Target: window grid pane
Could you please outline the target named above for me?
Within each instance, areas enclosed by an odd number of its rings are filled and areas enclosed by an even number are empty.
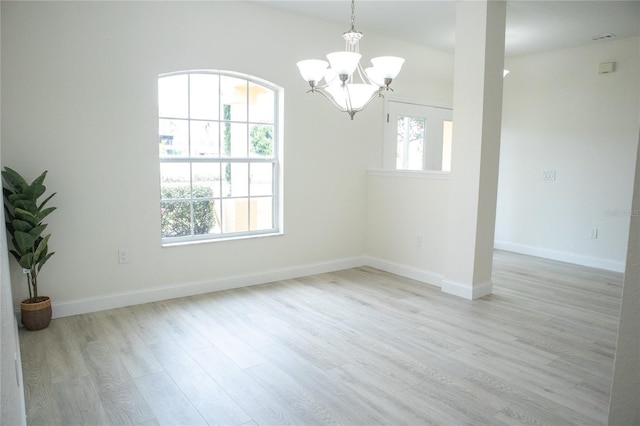
[[[191,74],[189,80],[189,100],[190,106],[189,115],[191,119],[215,120],[219,120],[219,76],[212,74]]]
[[[165,242],[220,238],[227,236],[246,236],[277,232],[274,219],[278,213],[274,210],[277,180],[275,176],[277,159],[275,142],[277,107],[275,90],[247,79],[213,72],[196,72],[159,77],[159,152],[161,175],[161,199],[162,237]]]
[[[424,161],[424,148],[425,140],[426,120],[421,117],[398,116],[397,125],[398,129],[397,134],[397,158],[396,169],[419,170],[423,169]]]

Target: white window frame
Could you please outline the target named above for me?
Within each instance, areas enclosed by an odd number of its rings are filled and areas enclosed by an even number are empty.
[[[442,147],[435,151],[424,148],[423,169],[419,170],[414,170],[398,169],[396,166],[397,142],[397,135],[396,120],[391,117],[390,107],[390,103],[403,104],[410,108],[413,106],[432,108],[450,111],[452,114],[452,108],[450,105],[417,99],[392,96],[385,96],[384,103],[383,158],[382,157],[383,170],[395,171],[407,174],[418,174],[425,173],[438,175],[439,174],[448,174],[449,172],[429,166],[433,163],[433,159],[426,158],[430,154],[435,154],[440,157],[442,156]]]
[[[279,235],[283,235],[283,199],[282,195],[283,183],[283,170],[282,166],[283,152],[283,108],[284,88],[257,77],[233,71],[217,70],[182,70],[158,75],[158,82],[164,77],[183,75],[202,74],[211,74],[219,76],[226,76],[244,80],[249,84],[254,83],[272,90],[274,94],[273,145],[273,154],[271,158],[252,157],[249,152],[246,157],[194,157],[189,149],[189,155],[185,157],[173,158],[163,157],[158,153],[159,163],[188,163],[190,168],[193,164],[202,163],[267,163],[273,165],[272,193],[272,225],[271,229],[251,230],[236,232],[222,232],[215,234],[209,234],[195,235],[193,225],[193,202],[205,200],[209,198],[194,198],[193,192],[189,199],[183,199],[191,203],[191,234],[186,236],[168,237],[163,237],[160,231],[162,246],[180,245],[185,244]],[[220,115],[218,120],[207,120],[221,123],[246,123],[249,130],[253,123],[259,125],[264,123],[250,121],[249,115],[245,121],[225,120]],[[185,118],[169,117],[160,116],[159,111],[157,112],[158,123],[163,119],[176,119],[185,120]],[[262,196],[251,196],[249,184],[247,195],[239,197],[249,200]],[[230,199],[235,197],[224,197],[221,193],[219,197],[211,197],[211,200],[224,199]],[[203,121],[191,117],[189,112],[188,122],[195,121]],[[160,190],[159,205],[163,204],[162,193]],[[187,85],[187,96],[190,96],[190,89]],[[193,175],[190,180],[193,186]],[[158,182],[161,190],[162,182]],[[248,206],[249,214],[251,210]],[[219,111],[219,115],[223,112]]]

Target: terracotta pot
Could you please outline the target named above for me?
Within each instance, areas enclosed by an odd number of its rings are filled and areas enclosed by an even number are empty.
[[[40,330],[48,327],[51,321],[52,313],[51,301],[49,297],[44,296],[39,298],[39,302],[29,302],[29,299],[25,300],[21,302],[21,312],[22,324],[26,329],[31,331]]]

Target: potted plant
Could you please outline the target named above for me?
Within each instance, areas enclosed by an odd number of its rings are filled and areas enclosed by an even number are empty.
[[[45,206],[56,193],[52,194],[39,204],[38,199],[45,194],[46,188],[43,183],[46,177],[47,171],[43,173],[30,184],[15,170],[6,167],[2,172],[6,228],[13,247],[10,252],[22,268],[27,278],[30,297],[21,303],[22,323],[27,330],[39,330],[48,327],[52,316],[50,297],[38,295],[38,275],[43,266],[54,253],[48,251],[48,244],[51,234],[43,235],[47,225],[42,221],[57,208]]]

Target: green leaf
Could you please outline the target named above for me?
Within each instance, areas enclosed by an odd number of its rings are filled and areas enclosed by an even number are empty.
[[[49,171],[44,171],[42,174],[35,179],[34,180],[31,184],[31,186],[34,186],[43,185],[43,183],[45,179],[48,172]],[[44,194],[44,191],[43,192]]]
[[[33,236],[28,233],[20,231],[16,231],[14,234],[15,241],[17,245],[17,249],[24,252],[25,251],[32,249],[34,245],[36,240]]]
[[[7,199],[13,204],[20,200],[28,200],[28,197],[25,195],[21,193],[9,193],[11,194],[7,194]]]
[[[38,206],[38,210],[42,210],[43,208],[52,197],[56,195],[55,191],[53,194],[52,194],[48,197]]]
[[[35,201],[38,198],[46,191],[46,187],[43,185],[36,184],[32,184],[32,185],[26,188],[23,192],[26,196]]]
[[[24,220],[30,223],[35,227],[38,223],[36,216],[32,213],[26,210],[20,208],[16,208],[15,210],[15,214],[16,218],[23,220]]]
[[[46,256],[47,251],[47,247],[48,241],[52,234],[48,234],[40,241],[34,253],[34,260],[39,263],[41,255],[42,256]]]
[[[22,220],[16,219],[12,221],[11,222],[11,226],[12,224],[14,230],[19,231],[30,233],[34,227],[28,222]]]
[[[37,211],[37,207],[36,202],[30,199],[22,199],[20,200],[16,200],[13,204],[16,209],[21,209],[29,212],[34,213]]]
[[[18,260],[18,262],[22,268],[27,269],[32,269],[33,263],[33,255],[32,253],[28,253],[24,255]]]
[[[32,236],[35,238],[39,237],[41,235],[48,225],[46,224],[41,224],[35,227],[34,227],[29,230],[22,230],[26,232],[27,232]]]
[[[17,172],[9,167],[5,167],[5,170],[1,173],[4,180],[7,185],[15,192],[21,192],[25,187],[29,186],[23,177]]]
[[[49,258],[55,254],[55,252],[50,252],[52,253],[48,253],[43,259],[38,262],[38,266],[37,271],[39,272],[42,267],[46,262]]]
[[[39,212],[36,217],[37,222],[41,222],[44,218],[57,209],[57,207],[49,207]]]

